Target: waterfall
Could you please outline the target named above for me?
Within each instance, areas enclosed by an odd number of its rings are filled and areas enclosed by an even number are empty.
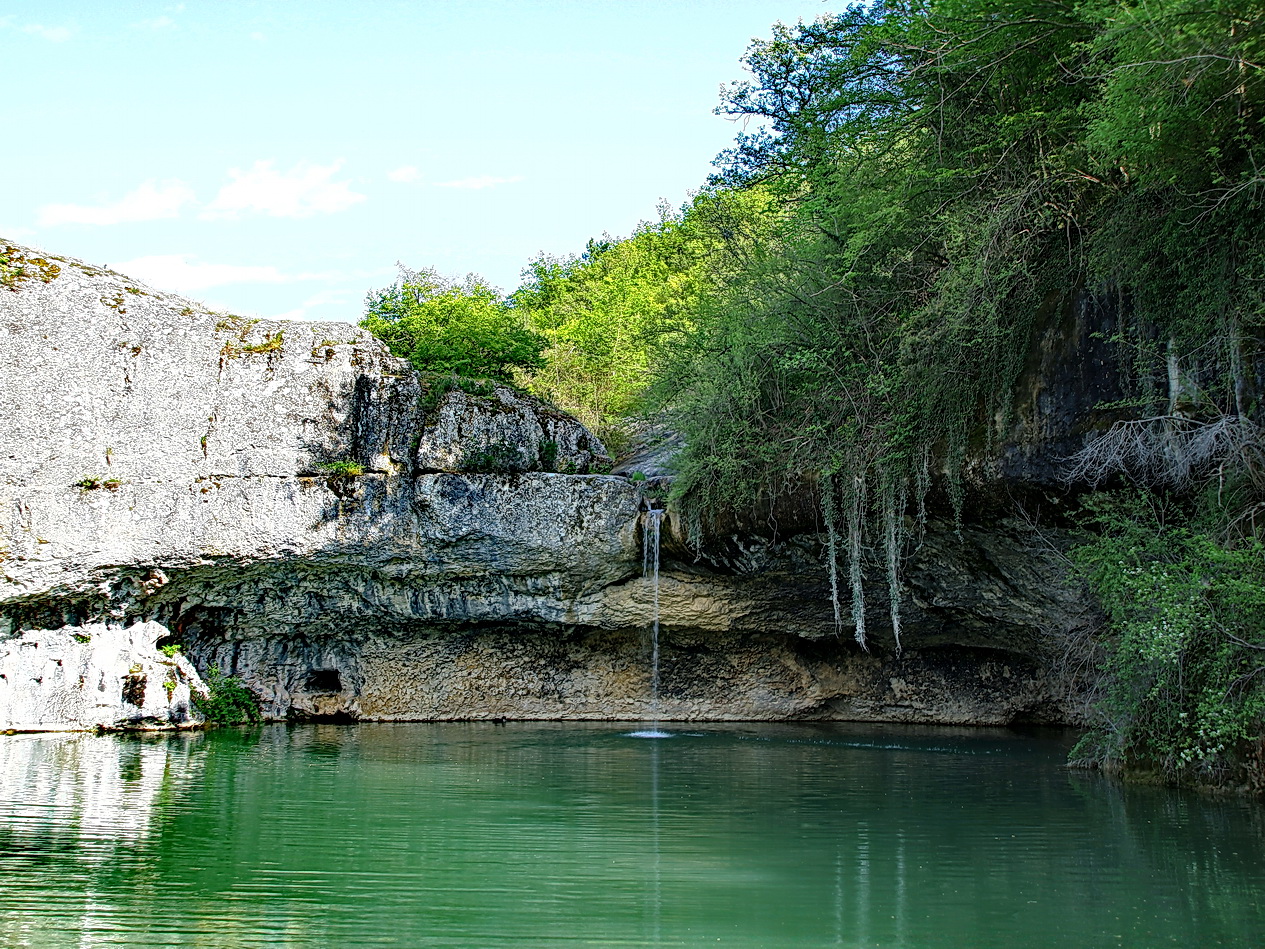
[[[642,521],[643,541],[643,577],[651,581],[652,595],[650,684],[651,698],[650,708],[652,725],[651,730],[634,732],[633,737],[655,738],[669,737],[669,733],[661,731],[659,721],[660,652],[659,645],[660,610],[659,583],[661,526],[664,513],[663,509],[649,509],[644,512]]]

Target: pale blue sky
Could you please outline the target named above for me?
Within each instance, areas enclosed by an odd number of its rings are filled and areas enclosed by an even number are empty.
[[[623,236],[655,213],[660,198],[678,206],[705,180],[714,156],[732,141],[736,126],[712,114],[721,84],[744,77],[739,61],[751,38],[768,36],[773,22],[811,19],[841,5],[823,0],[610,0],[450,0],[443,2],[272,0],[187,0],[183,3],[99,0],[0,0],[0,52],[8,103],[1,156],[0,236],[123,270],[153,285],[244,315],[357,320],[366,291],[393,281],[395,261],[457,275],[475,270],[508,292],[536,252],[571,253],[604,231]]]

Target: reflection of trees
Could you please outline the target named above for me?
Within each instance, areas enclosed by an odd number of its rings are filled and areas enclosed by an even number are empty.
[[[1090,826],[1110,826],[1116,833],[1101,842],[1105,862],[1151,884],[1154,895],[1186,922],[1204,944],[1247,945],[1259,939],[1259,921],[1244,920],[1243,909],[1262,907],[1261,863],[1265,840],[1265,815],[1258,802],[1232,797],[1217,797],[1162,788],[1120,784],[1095,774],[1069,773],[1069,783],[1082,802]]]
[[[1061,770],[1064,746],[1034,744],[1004,732],[838,726],[715,726],[662,741],[630,740],[608,725],[279,726],[152,741],[46,738],[0,743],[0,880],[16,881],[0,893],[0,945],[62,946],[78,931],[80,949],[107,941],[196,947],[353,945],[393,939],[400,945],[553,945],[560,932],[590,945],[864,946],[1145,945],[1163,941],[1249,943],[1247,927],[1261,922],[1260,814],[1242,806],[1163,791],[1127,790]]]

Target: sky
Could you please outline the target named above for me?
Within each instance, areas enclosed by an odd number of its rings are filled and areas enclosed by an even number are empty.
[[[827,0],[356,0],[189,0],[183,3],[112,0],[0,0],[0,54],[8,103],[0,150],[0,237],[113,268],[162,290],[181,293],[216,309],[265,318],[359,320],[367,291],[393,283],[397,262],[457,277],[475,271],[508,293],[535,255],[579,253],[590,237],[628,234],[642,221],[656,219],[660,201],[679,207],[704,183],[716,155],[731,144],[738,126],[713,113],[721,86],[746,76],[739,60],[753,38],[770,36],[772,23],[814,19],[832,9]]]

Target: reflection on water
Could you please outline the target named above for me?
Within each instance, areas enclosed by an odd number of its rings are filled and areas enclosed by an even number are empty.
[[[1147,789],[1129,789],[1061,769],[1064,741],[1003,732],[834,725],[720,726],[673,730],[671,741],[640,741],[616,725],[505,725],[277,726],[145,739],[21,735],[0,741],[0,945],[9,946],[832,946],[1249,946],[1265,931],[1265,858],[1260,805]]]

